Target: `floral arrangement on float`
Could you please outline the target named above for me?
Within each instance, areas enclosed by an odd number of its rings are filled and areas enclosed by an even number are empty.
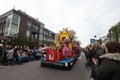
[[[55,62],[65,59],[72,57],[74,57],[76,53],[76,50],[79,46],[77,41],[76,40],[76,34],[74,30],[70,30],[67,28],[63,28],[62,32],[60,29],[59,34],[58,32],[55,36],[56,50],[54,49],[50,49],[48,52],[47,57],[47,61],[54,62]]]
[[[66,41],[68,41],[72,43],[75,39],[76,37],[75,38],[76,34],[74,30],[68,30],[68,28],[63,28],[62,32],[60,29],[59,33],[57,33],[55,37],[56,47],[58,47],[65,43],[65,38],[66,39],[68,39]]]

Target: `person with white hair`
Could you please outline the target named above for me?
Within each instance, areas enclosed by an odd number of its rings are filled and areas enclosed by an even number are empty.
[[[93,78],[97,77],[95,75],[95,71],[94,67],[96,64],[100,65],[101,63],[101,59],[98,57],[100,56],[104,54],[105,54],[105,50],[101,47],[99,42],[95,42],[94,44],[93,42],[93,53],[94,51],[92,58],[92,62],[94,63],[91,68],[91,77]]]

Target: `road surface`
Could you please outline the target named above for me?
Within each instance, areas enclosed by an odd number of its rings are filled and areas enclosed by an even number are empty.
[[[68,71],[64,70],[66,71],[62,70],[54,69],[42,67],[40,65],[40,60],[38,61],[33,61],[18,65],[8,66],[1,66],[0,64],[0,80],[89,80],[88,77],[89,79],[89,75],[87,70],[84,65],[85,60],[84,57],[83,53],[82,52],[82,57],[80,57],[73,67],[72,70],[66,70]]]

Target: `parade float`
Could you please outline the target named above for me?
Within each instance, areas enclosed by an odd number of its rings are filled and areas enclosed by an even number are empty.
[[[62,31],[58,31],[60,32],[56,34],[55,39],[56,46],[54,48],[53,46],[45,48],[47,54],[45,55],[47,56],[42,57],[41,62],[41,66],[44,67],[50,67],[54,68],[67,69],[67,70],[72,68],[72,67],[75,63],[76,62],[78,57],[79,57],[80,53],[80,45],[79,41],[76,41],[76,35],[75,31],[71,30],[68,30],[68,28],[64,28]]]

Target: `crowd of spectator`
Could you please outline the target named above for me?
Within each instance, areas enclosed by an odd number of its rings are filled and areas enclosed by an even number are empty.
[[[102,46],[97,42],[96,42],[92,45],[88,47],[86,47],[84,51],[86,56],[87,61],[86,66],[86,67],[90,68],[91,73],[90,76],[92,79],[93,80],[93,79],[96,80],[120,80],[120,76],[119,78],[120,74],[120,43],[116,41],[110,41],[106,43]]]
[[[5,65],[13,64],[11,65],[16,64],[20,64],[31,61],[35,60],[39,60],[41,57],[43,52],[44,51],[35,47],[30,49],[30,47],[28,46],[14,46],[14,47],[10,45],[6,45],[6,47],[3,47],[1,44],[0,46],[0,64]]]

